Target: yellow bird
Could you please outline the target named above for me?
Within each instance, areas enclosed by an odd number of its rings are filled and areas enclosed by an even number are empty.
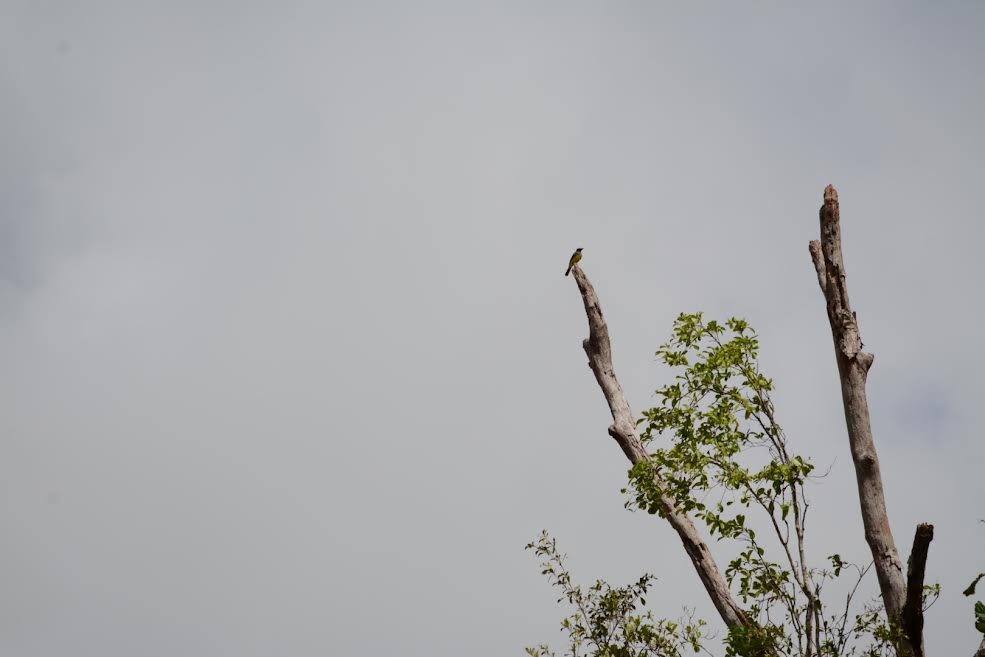
[[[582,250],[583,250],[580,246],[572,255],[569,261],[568,267],[565,273],[565,277],[569,275],[571,270],[582,258]]]

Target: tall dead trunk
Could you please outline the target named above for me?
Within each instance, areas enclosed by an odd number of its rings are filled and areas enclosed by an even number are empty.
[[[911,591],[908,617],[904,619],[904,609],[907,603],[907,584],[889,523],[878,457],[872,434],[866,392],[867,374],[873,363],[873,355],[863,350],[856,313],[850,306],[842,247],[839,200],[835,188],[830,185],[825,188],[820,214],[820,240],[810,242],[809,248],[821,290],[825,299],[839,374],[850,449],[855,469],[864,534],[872,555],[888,621],[904,635],[896,647],[900,657],[923,657],[922,622],[922,608],[923,564],[926,559],[926,549],[933,534],[933,528],[918,534],[923,553],[917,556],[919,564],[918,590]],[[917,553],[918,543],[916,539],[913,552]]]

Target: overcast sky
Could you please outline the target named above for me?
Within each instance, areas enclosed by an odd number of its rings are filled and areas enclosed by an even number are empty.
[[[660,579],[649,601],[656,614],[677,616],[686,603],[721,628],[676,537],[659,519],[622,510],[626,461],[605,431],[611,419],[580,348],[588,329],[574,281],[562,275],[568,256],[579,245],[609,321],[618,373],[637,413],[655,401],[652,391],[672,376],[652,356],[679,312],[702,309],[711,317],[744,316],[761,332],[763,368],[777,380],[779,418],[794,446],[832,474],[812,489],[810,558],[819,566],[830,552],[867,563],[827,319],[807,250],[826,183],[839,188],[849,283],[866,347],[877,355],[868,386],[893,527],[904,558],[919,520],[936,524],[927,575],[945,591],[926,619],[930,654],[969,655],[977,643],[970,602],[959,593],[985,565],[982,405],[985,385],[981,191],[985,182],[985,5],[977,3],[754,4],[748,7],[637,2],[472,3],[0,2],[0,654],[22,657],[295,657],[347,655],[502,656],[543,640],[559,645],[561,609],[524,545],[546,527],[557,537],[579,579],[624,583],[648,570]]]

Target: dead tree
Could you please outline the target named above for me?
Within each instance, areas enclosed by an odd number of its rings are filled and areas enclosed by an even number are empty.
[[[820,209],[820,240],[810,241],[809,249],[826,304],[840,380],[850,450],[855,469],[865,538],[871,552],[888,621],[901,634],[897,650],[900,657],[923,657],[923,594],[924,574],[929,544],[933,537],[933,525],[922,524],[917,527],[906,577],[890,528],[877,452],[872,435],[866,391],[867,374],[874,361],[874,355],[863,351],[856,312],[852,310],[849,300],[842,245],[838,195],[834,187],[829,184],[824,191],[823,204]]]

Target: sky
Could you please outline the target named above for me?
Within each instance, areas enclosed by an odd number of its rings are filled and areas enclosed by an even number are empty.
[[[335,655],[507,656],[542,641],[562,647],[556,596],[523,546],[545,528],[556,537],[578,580],[626,583],[649,571],[659,579],[647,601],[655,614],[677,617],[684,604],[722,629],[674,533],[662,520],[622,509],[627,461],[605,431],[611,420],[580,345],[588,330],[574,280],[561,274],[578,245],[609,322],[617,371],[635,413],[656,403],[653,391],[674,376],[653,357],[681,311],[744,317],[760,332],[762,368],[776,380],[778,414],[793,447],[830,473],[811,487],[808,556],[818,566],[829,553],[867,563],[829,329],[808,250],[825,184],[839,189],[849,287],[866,348],[875,354],[868,392],[893,531],[904,559],[918,521],[935,523],[926,578],[943,585],[943,597],[926,615],[929,654],[970,655],[977,643],[969,600],[959,593],[985,565],[980,404],[985,390],[981,191],[985,176],[985,6],[977,2],[780,4],[600,2],[0,2],[0,600],[0,654],[24,657],[299,657]]]

